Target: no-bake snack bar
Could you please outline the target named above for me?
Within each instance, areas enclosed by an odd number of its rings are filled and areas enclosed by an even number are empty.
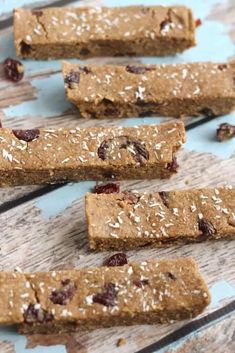
[[[107,194],[92,194],[88,193],[86,196],[86,213],[88,225],[89,244],[91,249],[132,249],[145,246],[156,247],[168,246],[193,242],[200,242],[213,239],[235,239],[235,188],[231,186],[220,188],[183,190],[164,192],[157,192],[140,194],[136,192],[131,192]]]
[[[110,65],[99,66],[95,65],[82,66],[75,64],[64,62],[63,71],[66,92],[69,100],[78,107],[82,116],[88,118],[117,118],[132,116],[143,116],[156,115],[178,117],[182,115],[191,116],[205,115],[211,117],[228,113],[235,107],[235,76],[234,63],[221,64],[205,62],[201,63],[141,66],[137,64],[124,66]]]
[[[195,25],[191,10],[183,6],[173,7],[154,6],[150,7],[138,6],[115,8],[102,7],[98,8],[87,7],[73,8],[50,8],[39,10],[31,10],[18,8],[14,12],[14,38],[17,55],[24,58],[46,59],[57,58],[85,58],[97,56],[118,56],[129,55],[156,56],[173,55],[195,45]]]
[[[78,128],[70,129],[46,129],[20,130],[0,129],[0,186],[6,186],[51,183],[57,183],[69,181],[90,180],[127,179],[167,178],[176,172],[178,165],[176,160],[175,153],[185,141],[185,131],[183,122],[178,121],[159,125],[141,126],[128,128],[118,127],[103,128],[99,127],[83,129]]]
[[[38,333],[63,332],[121,325],[149,324],[171,322],[178,320],[182,320],[194,317],[201,313],[210,302],[210,295],[206,285],[198,270],[196,262],[189,258],[179,258],[175,260],[146,261],[115,267],[104,267],[89,269],[78,269],[29,274],[0,272],[0,324],[20,324],[20,332],[25,333]]]

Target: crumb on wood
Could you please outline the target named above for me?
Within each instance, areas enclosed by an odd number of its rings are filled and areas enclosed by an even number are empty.
[[[117,347],[123,346],[124,345],[127,343],[126,339],[122,338],[119,338],[117,342]]]

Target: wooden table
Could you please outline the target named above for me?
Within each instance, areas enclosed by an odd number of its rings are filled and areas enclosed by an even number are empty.
[[[15,329],[3,327],[0,330],[0,353],[65,353],[152,352],[170,353],[177,352],[211,352],[222,353],[235,352],[235,260],[234,241],[219,241],[195,245],[177,246],[166,249],[131,251],[127,254],[131,260],[183,256],[195,256],[209,285],[212,296],[212,303],[204,313],[196,320],[169,325],[159,325],[97,330],[90,333],[80,333],[68,335],[26,337],[18,335]],[[7,188],[0,190],[0,219],[1,225],[0,248],[0,269],[9,270],[19,268],[25,271],[48,270],[101,265],[107,253],[89,252],[86,238],[87,232],[84,216],[83,198],[85,193],[93,186],[95,182],[85,182],[61,186],[43,186]],[[24,61],[26,71],[24,80],[17,84],[6,81],[0,66],[0,116],[5,127],[22,127],[26,128],[39,126],[56,127],[62,126],[129,125],[160,122],[161,118],[136,118],[120,120],[88,121],[78,118],[76,110],[65,100],[60,61],[40,62]],[[138,181],[121,182],[122,189],[154,190],[169,190],[175,188],[186,188],[222,185],[227,183],[235,185],[235,140],[222,143],[215,141],[215,131],[219,123],[226,122],[235,123],[235,112],[230,115],[214,119],[204,118],[185,118],[187,129],[187,143],[180,155],[181,167],[179,173],[170,180]],[[235,1],[198,0],[178,1],[192,7],[196,17],[202,19],[202,26],[197,29],[198,46],[174,58],[155,58],[131,59],[150,63],[200,61],[224,61],[233,56],[235,52]],[[14,56],[12,33],[12,8],[23,5],[33,8],[33,0],[0,0],[0,63],[8,56]],[[114,5],[113,0],[81,1],[45,0],[36,2],[41,5],[64,5],[101,4]],[[89,62],[127,63],[131,60],[127,58],[111,59],[91,59]],[[126,5],[142,3],[145,1],[118,0],[115,4]],[[161,1],[147,1],[148,4],[174,4],[175,0]],[[126,344],[120,347],[116,345],[119,338],[126,338]]]

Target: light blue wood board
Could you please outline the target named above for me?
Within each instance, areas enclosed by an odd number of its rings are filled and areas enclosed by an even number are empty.
[[[202,61],[224,61],[235,55],[235,46],[228,33],[230,29],[229,25],[213,20],[207,20],[218,1],[214,0],[199,1],[191,0],[181,0],[179,2],[192,8],[195,16],[202,20],[203,25],[197,29],[197,37],[198,45],[184,53],[175,57],[161,58],[141,58],[142,62],[147,63],[168,63]],[[40,116],[46,119],[55,116],[59,115],[66,111],[71,107],[65,98],[64,93],[62,75],[59,73],[52,74],[50,76],[39,79],[33,79],[31,83],[37,90],[36,99],[5,108],[3,111],[7,118],[29,116],[33,118]],[[231,123],[235,123],[235,112],[227,116],[217,118],[192,130],[188,131],[187,138],[188,138],[185,149],[200,152],[212,153],[222,159],[231,157],[235,150],[235,142],[231,140],[221,144],[214,140],[214,132],[218,124],[225,121]],[[48,219],[55,217],[68,207],[76,200],[85,194],[92,187],[93,182],[80,183],[67,185],[58,190],[53,191],[50,196],[45,195],[36,199],[35,205],[41,210],[42,216]],[[19,336],[14,329],[2,328],[0,331],[0,340],[7,340],[13,342],[16,353],[66,353],[65,347],[60,345],[52,347],[39,347],[32,349],[25,349],[26,341],[25,336]],[[26,68],[26,76],[30,76],[35,73],[51,70],[55,72],[60,70],[61,65],[60,61],[41,62],[25,61],[24,64]],[[211,288],[212,298],[212,305],[216,305],[222,299],[233,297],[235,294],[235,289],[228,283],[221,281]],[[0,61],[9,56],[14,56],[13,39],[10,31],[0,39],[2,49],[0,53]],[[13,8],[32,3],[30,0],[0,0],[0,14],[9,13]],[[149,118],[145,119],[135,118],[131,118],[118,122],[118,124],[132,126],[147,123],[157,123],[161,121],[161,118]],[[135,4],[143,4],[143,1],[137,1],[117,0],[114,5],[125,6]],[[144,5],[158,4],[171,5],[176,3],[176,1],[167,0],[165,1],[146,1]],[[102,3],[113,7],[114,2],[110,0],[107,0]],[[226,3],[226,1],[220,1],[220,3]]]

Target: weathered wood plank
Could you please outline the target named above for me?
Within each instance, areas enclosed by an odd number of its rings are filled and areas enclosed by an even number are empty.
[[[234,336],[235,318],[235,313],[233,313],[222,320],[214,323],[205,329],[200,331],[186,339],[181,340],[167,348],[163,349],[161,353],[186,353],[190,352],[197,353],[205,353],[209,352],[224,353],[233,353],[235,350],[235,340]]]

